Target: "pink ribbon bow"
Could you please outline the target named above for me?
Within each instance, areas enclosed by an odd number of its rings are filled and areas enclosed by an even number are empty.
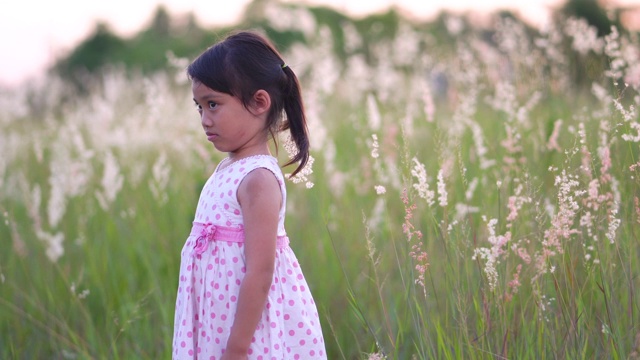
[[[200,236],[196,240],[194,248],[194,255],[201,255],[207,250],[209,242],[214,240],[214,236],[216,232],[216,226],[211,223],[207,223],[200,232]]]

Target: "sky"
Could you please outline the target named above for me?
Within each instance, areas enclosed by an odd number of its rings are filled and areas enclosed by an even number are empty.
[[[0,3],[0,86],[17,86],[21,83],[43,74],[47,67],[89,35],[98,20],[107,22],[116,33],[122,36],[134,34],[149,21],[156,7],[163,3],[171,13],[194,13],[203,26],[233,25],[241,16],[244,8],[250,0],[99,0],[7,0]],[[361,0],[304,0],[309,4],[330,6],[354,16],[361,16],[386,9],[392,5],[405,10],[414,17],[428,19],[443,9],[454,11],[475,11],[487,13],[497,9],[509,9],[517,11],[535,25],[541,26],[548,18],[549,10],[558,6],[561,0]],[[620,2],[634,2],[640,5],[640,0],[616,0]],[[281,0],[285,2],[297,2],[294,0]]]

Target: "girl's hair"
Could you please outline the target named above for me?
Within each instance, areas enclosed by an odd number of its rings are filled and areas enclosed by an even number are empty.
[[[271,107],[268,114],[266,126],[277,147],[276,133],[289,129],[298,151],[285,166],[300,162],[291,177],[303,169],[309,159],[309,143],[307,126],[300,86],[296,76],[269,40],[254,32],[241,31],[230,35],[220,42],[207,49],[188,66],[187,73],[191,80],[200,82],[213,90],[229,94],[239,99],[248,110],[255,92],[262,89],[269,93],[271,100]],[[283,118],[283,110],[286,115],[286,122]]]

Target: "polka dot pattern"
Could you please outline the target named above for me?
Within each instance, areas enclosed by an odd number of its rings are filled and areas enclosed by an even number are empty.
[[[173,359],[219,359],[224,351],[237,307],[239,289],[246,271],[243,244],[239,242],[212,241],[203,253],[194,256],[197,235],[190,235],[182,250],[175,314],[173,344]],[[296,257],[289,246],[276,249],[275,270],[267,301],[252,341],[248,359],[326,359],[325,347],[317,309]],[[265,168],[273,172],[280,184],[284,204],[286,204],[286,192],[283,176],[276,159],[270,156],[263,155],[246,158],[230,164],[223,160],[203,188],[195,215],[195,222],[210,222],[217,226],[243,228],[241,210],[236,197],[238,187],[244,177],[255,168]],[[280,210],[278,236],[286,235],[284,224],[285,205]]]

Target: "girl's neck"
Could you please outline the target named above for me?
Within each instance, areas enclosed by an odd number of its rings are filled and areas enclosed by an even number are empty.
[[[271,155],[270,151],[265,151],[255,152],[239,154],[228,153],[228,156],[227,156],[229,163],[233,163],[246,158],[257,156],[271,156]]]
[[[227,156],[230,162],[235,162],[244,158],[260,155],[272,155],[269,148],[268,143],[264,143],[256,146],[253,146],[236,151],[228,152]]]
[[[227,157],[227,160],[229,164],[233,163],[246,159],[254,157],[267,156],[273,156],[269,153],[258,153],[250,155],[245,155],[238,157],[239,156],[230,157],[232,156]]]
[[[248,155],[244,155],[240,157],[235,156],[237,157],[231,158],[230,156],[220,162],[216,171],[222,171],[233,165],[237,162],[242,160],[254,157],[267,156],[273,156],[269,153],[265,154],[259,153],[258,154]]]

